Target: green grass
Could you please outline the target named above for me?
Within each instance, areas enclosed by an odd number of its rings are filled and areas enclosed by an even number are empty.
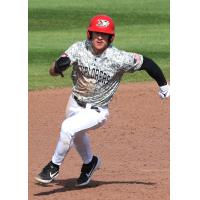
[[[169,42],[169,0],[126,0],[123,4],[121,0],[78,0],[74,1],[68,0],[47,0],[43,1],[39,0],[29,0],[29,84],[29,90],[50,88],[70,86],[72,82],[70,79],[71,69],[65,72],[65,78],[53,77],[49,76],[48,70],[52,62],[70,45],[76,41],[84,40],[86,37],[86,29],[89,19],[94,15],[98,13],[105,13],[109,15],[114,19],[116,26],[116,37],[114,43],[115,46],[121,49],[133,52],[137,52],[152,58],[162,69],[168,80],[169,78],[169,67],[170,63]],[[152,80],[145,72],[135,72],[137,73],[124,75],[123,82]]]

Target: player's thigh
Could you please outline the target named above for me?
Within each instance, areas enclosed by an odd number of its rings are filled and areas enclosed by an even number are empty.
[[[93,129],[98,127],[102,125],[105,121],[107,118],[107,112],[104,111],[98,112],[96,110],[92,109],[84,109],[82,110],[76,114],[64,120],[62,124],[61,131],[69,134],[72,136],[76,135],[74,134],[76,133],[89,130],[89,129]]]

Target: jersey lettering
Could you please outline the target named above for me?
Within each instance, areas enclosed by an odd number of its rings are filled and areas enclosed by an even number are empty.
[[[106,72],[101,71],[98,69],[92,68],[92,69],[90,68],[81,66],[80,68],[83,75],[88,78],[92,78],[99,82],[100,82],[104,84],[105,84],[109,81],[110,77],[110,76],[105,73]]]

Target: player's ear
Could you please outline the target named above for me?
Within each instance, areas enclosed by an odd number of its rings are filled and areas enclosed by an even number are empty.
[[[92,38],[92,33],[93,32],[89,31],[87,33],[87,37],[90,41]]]
[[[115,35],[110,35],[110,43],[112,43],[115,38]]]
[[[114,36],[113,35],[109,35],[109,40],[108,38],[109,43],[112,43],[113,39],[114,41]]]

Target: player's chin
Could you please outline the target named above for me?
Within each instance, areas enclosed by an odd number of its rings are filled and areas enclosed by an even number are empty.
[[[96,49],[99,50],[103,50],[108,46],[106,44],[102,43],[96,43],[95,46]]]

